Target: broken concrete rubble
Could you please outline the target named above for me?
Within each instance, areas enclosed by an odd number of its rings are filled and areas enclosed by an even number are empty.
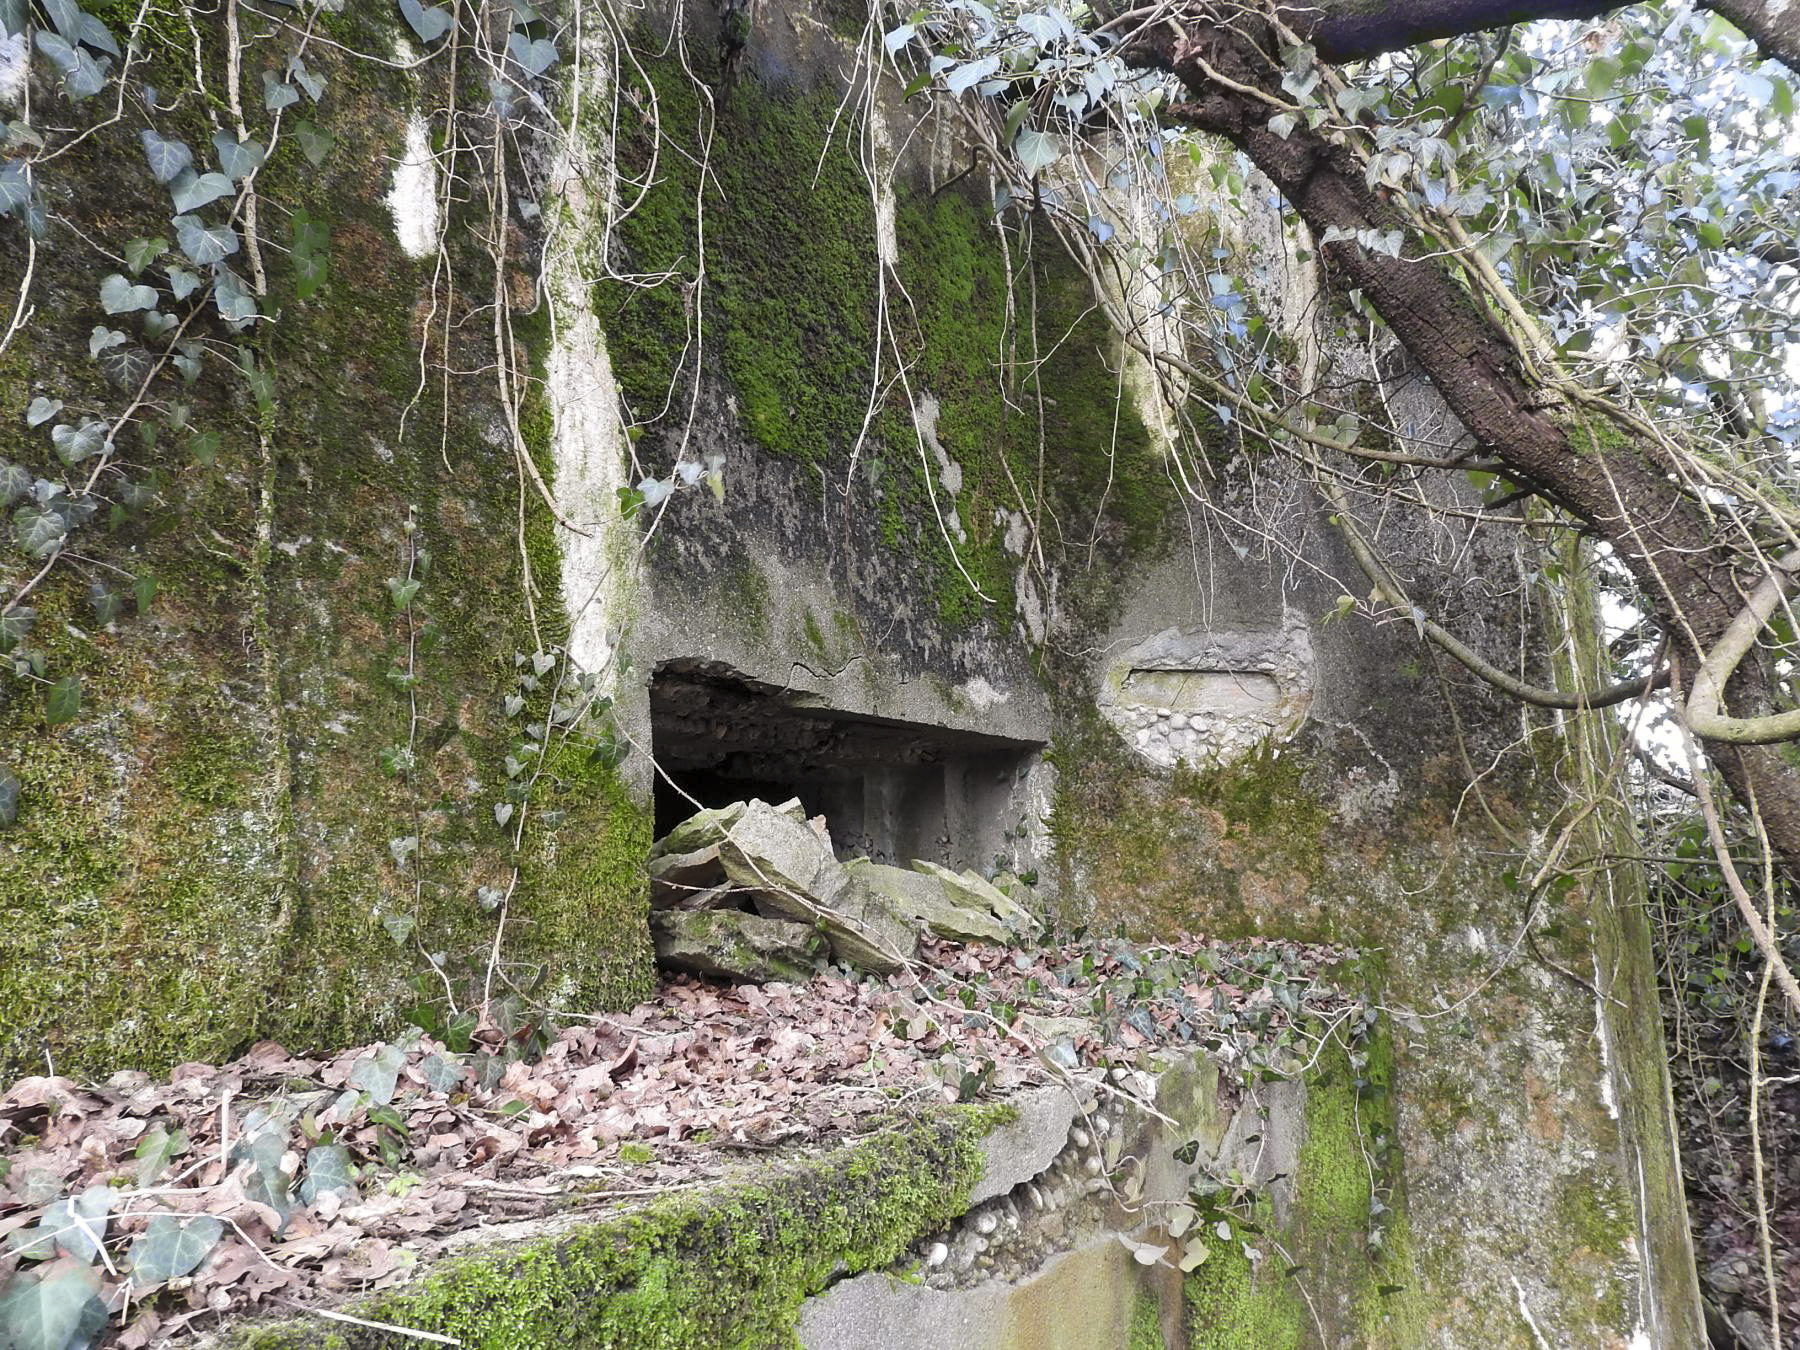
[[[809,926],[730,909],[676,910],[653,912],[651,924],[657,959],[662,967],[743,983],[807,980],[819,969],[826,951],[825,939]]]
[[[824,817],[807,818],[798,798],[776,806],[754,799],[699,811],[655,843],[648,867],[660,955],[680,937],[684,956],[663,958],[666,967],[748,980],[747,963],[737,951],[716,950],[706,967],[696,945],[711,933],[722,942],[737,935],[717,920],[702,923],[659,916],[720,911],[803,926],[821,937],[835,960],[866,972],[888,975],[913,956],[921,932],[960,942],[999,943],[1038,933],[1040,925],[1028,906],[1036,901],[1029,885],[1006,873],[993,884],[971,871],[958,873],[932,862],[915,861],[910,870],[859,858],[840,863]]]
[[[690,854],[721,844],[731,829],[744,815],[751,803],[739,800],[722,807],[701,809],[654,843],[649,856],[653,862],[667,855]],[[794,821],[804,821],[804,810],[796,797],[776,807],[768,808]]]
[[[729,879],[751,896],[760,913],[816,925],[825,935],[836,957],[857,968],[884,975],[898,969],[917,949],[917,931],[884,900],[854,880],[835,856],[821,820],[815,825],[798,823],[761,801],[752,801],[720,847],[720,860]]]
[[[1005,943],[1008,931],[986,907],[958,903],[939,880],[919,872],[858,859],[846,864],[851,876],[885,898],[899,913],[939,935],[956,941]]]
[[[684,902],[694,895],[718,886],[722,872],[719,856],[719,844],[712,843],[688,852],[671,852],[652,858],[647,869],[651,885],[651,903],[653,909],[688,907]]]
[[[1038,920],[1023,906],[973,871],[968,870],[958,873],[936,863],[924,860],[914,860],[911,865],[915,871],[938,880],[948,894],[961,903],[985,908],[1016,933],[1028,936],[1036,933],[1041,926]]]

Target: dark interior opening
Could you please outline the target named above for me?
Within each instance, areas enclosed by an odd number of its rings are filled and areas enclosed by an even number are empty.
[[[837,854],[903,864],[917,857],[960,867],[984,868],[1005,851],[1006,831],[1016,825],[1015,793],[1042,744],[924,724],[900,722],[802,705],[803,696],[768,688],[714,664],[680,661],[659,666],[651,684],[652,748],[661,770],[655,785],[656,832],[662,835],[694,811],[690,797],[708,808],[755,796],[776,804],[797,796],[809,816],[825,815]]]

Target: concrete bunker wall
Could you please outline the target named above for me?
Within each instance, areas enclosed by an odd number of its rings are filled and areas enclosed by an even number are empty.
[[[1679,1189],[1666,1122],[1654,1120],[1663,1082],[1653,1018],[1620,1020],[1545,967],[1493,968],[1516,934],[1517,905],[1488,849],[1518,847],[1543,804],[1532,761],[1502,753],[1518,738],[1517,711],[1421,654],[1410,627],[1334,621],[1340,595],[1367,591],[1304,479],[1231,432],[1210,447],[1208,507],[1178,504],[1148,405],[1068,379],[1057,386],[1048,473],[1129,485],[1125,511],[1103,517],[1099,553],[1068,547],[1068,525],[1106,494],[1053,499],[1062,535],[1038,522],[1042,567],[982,445],[1006,447],[1004,426],[975,418],[1001,339],[985,326],[1005,296],[983,285],[1007,267],[986,205],[969,186],[950,125],[887,98],[877,100],[877,143],[910,147],[892,175],[893,258],[924,320],[919,437],[903,424],[860,439],[866,400],[830,398],[848,346],[872,350],[871,333],[843,316],[874,296],[842,289],[815,324],[814,278],[780,276],[799,295],[754,323],[732,295],[775,280],[761,261],[724,255],[712,282],[746,346],[701,387],[697,442],[727,465],[728,499],[677,501],[646,554],[641,608],[631,632],[638,725],[656,743],[656,680],[675,663],[704,658],[797,706],[1049,746],[1022,784],[1031,860],[1044,860],[1070,921],[1336,940],[1366,949],[1369,992],[1382,1004],[1426,1013],[1480,988],[1465,1017],[1404,1022],[1393,1039],[1394,1126],[1373,1166],[1401,1213],[1378,1224],[1361,1148],[1345,1152],[1341,1194],[1392,1247],[1392,1293],[1327,1282],[1330,1324],[1353,1343],[1404,1346],[1652,1343],[1678,1346],[1692,1324]],[[761,27],[723,116],[723,181],[749,184],[780,109],[835,108],[840,88],[830,20],[792,9]],[[1265,282],[1264,311],[1311,323],[1328,312],[1278,210],[1252,182],[1217,210],[1238,220],[1234,267]],[[1383,536],[1421,598],[1504,659],[1521,638],[1523,615],[1456,590],[1429,526],[1389,521]],[[1548,942],[1565,969],[1641,972],[1643,934],[1621,935],[1599,896],[1577,894]],[[1463,813],[1464,756],[1505,765],[1483,788],[1514,837],[1486,839]],[[757,237],[776,249],[798,214],[759,188]],[[1064,348],[1088,368],[1117,369],[1116,347],[1078,326]],[[1297,1326],[1291,1342],[1225,1317],[1212,1344],[1310,1344],[1313,1332]],[[866,184],[848,180],[840,216],[880,239]],[[1070,283],[1043,237],[1032,254],[1040,298]],[[1142,461],[1108,461],[1114,420],[1136,426]],[[799,318],[796,332],[836,333],[829,361],[772,326]],[[1353,384],[1376,364],[1347,341],[1331,351]],[[811,145],[823,190],[834,191],[834,152]],[[789,350],[798,373],[773,378],[759,356]],[[1254,1281],[1230,1315],[1251,1317],[1261,1286]],[[1642,1097],[1653,1109],[1614,1116],[1621,1094]],[[1504,545],[1484,564],[1507,576],[1516,564]],[[971,579],[998,602],[967,604]],[[1233,514],[1265,531],[1230,529]]]
[[[954,755],[953,737],[1006,757],[1008,827],[997,844],[945,788],[945,836],[972,866],[1054,867],[1067,916],[1153,933],[1175,927],[1332,938],[1368,948],[1377,1000],[1424,1015],[1394,1036],[1395,1128],[1381,1159],[1405,1192],[1387,1231],[1408,1276],[1371,1322],[1354,1281],[1331,1284],[1335,1324],[1372,1345],[1695,1344],[1682,1284],[1685,1242],[1642,925],[1593,890],[1570,891],[1544,914],[1546,954],[1599,986],[1601,998],[1538,963],[1501,964],[1521,917],[1490,850],[1516,848],[1538,821],[1534,780],[1515,758],[1485,800],[1511,837],[1489,839],[1460,812],[1465,750],[1480,763],[1516,737],[1516,712],[1428,666],[1408,628],[1325,622],[1349,570],[1304,482],[1262,463],[1253,487],[1289,503],[1282,539],[1334,575],[1290,574],[1282,554],[1178,505],[1147,408],[1118,398],[1120,358],[1080,276],[1041,238],[1023,263],[1002,248],[990,202],[945,123],[893,96],[877,101],[886,143],[913,145],[883,202],[828,132],[848,65],[841,4],[768,5],[730,96],[720,102],[708,285],[719,342],[697,390],[696,450],[724,464],[727,499],[682,495],[636,562],[647,519],[621,527],[616,496],[631,457],[666,470],[685,427],[652,426],[633,444],[594,408],[659,406],[682,343],[680,288],[624,295],[564,270],[559,348],[542,310],[513,318],[549,388],[527,404],[526,441],[592,546],[528,502],[521,531],[514,452],[482,395],[424,409],[403,441],[389,438],[419,383],[413,331],[429,269],[401,251],[369,165],[397,155],[418,90],[393,70],[335,68],[332,123],[351,152],[315,176],[276,166],[258,192],[335,219],[346,286],[267,338],[284,380],[271,456],[180,468],[174,489],[197,530],[121,536],[164,580],[158,620],[96,633],[74,581],[44,588],[40,629],[109,712],[43,737],[35,701],[0,704],[0,734],[18,745],[24,809],[0,856],[10,927],[0,951],[0,1051],[17,1064],[83,1069],[220,1057],[258,1033],[323,1047],[396,1029],[420,950],[486,954],[494,930],[471,894],[521,865],[509,932],[564,1006],[629,1004],[651,992],[643,875],[655,792],[648,756],[556,766],[557,833],[534,824],[515,856],[493,813],[507,778],[516,651],[563,643],[609,671],[620,728],[640,750],[657,746],[658,681],[697,659],[835,729],[903,729]],[[38,387],[110,399],[86,358],[88,311],[71,305],[10,352],[0,423],[14,436]],[[918,312],[920,411],[888,410],[864,445],[877,266],[896,267]],[[423,668],[417,718],[387,678],[406,642],[386,586],[422,543],[439,560],[417,603],[451,638]],[[668,155],[667,181],[621,233],[643,275],[693,256],[687,159]],[[1023,422],[993,359],[1009,339],[1009,286],[1031,289],[1045,336],[1037,375],[1055,405]],[[1245,183],[1239,263],[1247,273],[1300,277],[1279,213]],[[1519,619],[1444,595],[1427,540],[1388,536],[1447,612],[1505,652]],[[703,102],[652,30],[641,51],[674,130]],[[1221,438],[1211,491],[1228,512],[1251,494],[1253,445]],[[1364,1156],[1346,1148],[1331,1176],[1358,1223],[1374,1219]],[[407,741],[418,723],[428,758],[415,781],[383,774],[374,750]],[[351,6],[338,36],[385,50],[400,20]],[[1246,719],[1232,754],[1206,761],[1194,713]],[[1443,707],[1447,686],[1469,740],[1459,748],[1418,710]],[[66,161],[91,186],[108,173],[99,136]],[[1047,488],[1032,523],[1009,485],[1042,466]],[[573,194],[565,237],[587,246],[603,233]],[[401,872],[391,846],[411,838],[428,886]],[[714,49],[708,9],[690,6],[694,52]],[[1256,1345],[1267,1330],[1219,1316],[1232,1345]],[[525,584],[516,531],[540,592],[533,614],[516,601]],[[142,230],[163,228],[162,201],[145,199]]]

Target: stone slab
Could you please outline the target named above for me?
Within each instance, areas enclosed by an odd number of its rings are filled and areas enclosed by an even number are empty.
[[[857,860],[847,864],[851,876],[888,900],[901,915],[927,927],[937,935],[957,941],[1005,943],[1009,933],[987,907],[960,903],[939,880],[918,872],[863,860]]]
[[[815,972],[825,952],[825,940],[809,926],[727,909],[659,911],[651,915],[651,926],[658,964],[667,969],[748,983],[807,980]]]

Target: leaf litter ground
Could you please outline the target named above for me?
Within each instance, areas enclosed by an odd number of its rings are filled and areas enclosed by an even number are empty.
[[[477,1027],[465,1054],[420,1032],[326,1057],[299,1057],[266,1040],[227,1065],[181,1064],[163,1082],[130,1070],[95,1085],[44,1075],[18,1080],[0,1099],[0,1319],[21,1346],[150,1345],[205,1329],[230,1313],[318,1304],[401,1281],[450,1242],[467,1242],[482,1228],[553,1213],[603,1210],[715,1181],[744,1166],[745,1155],[835,1145],[937,1101],[999,1099],[1026,1086],[1109,1072],[1126,1090],[1149,1081],[1134,1072],[1168,1049],[1205,1048],[1252,1075],[1303,1063],[1311,1026],[1360,1015],[1331,978],[1349,954],[1330,947],[1259,940],[1230,944],[1191,939],[1149,947],[1091,938],[1035,951],[926,941],[919,962],[886,979],[820,974],[805,984],[723,985],[678,976],[629,1014],[558,1017],[565,1027],[529,1058],[500,1026]]]

